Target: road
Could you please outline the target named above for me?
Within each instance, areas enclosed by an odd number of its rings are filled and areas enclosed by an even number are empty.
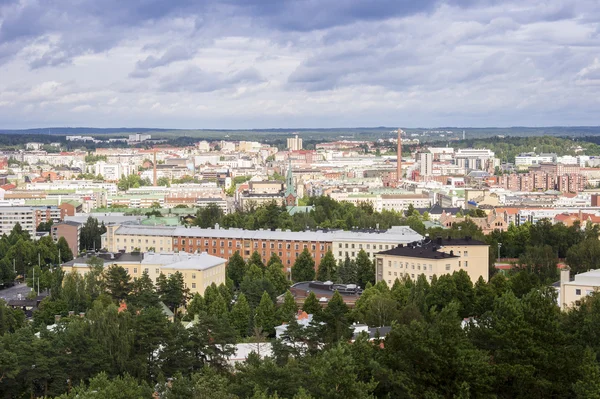
[[[20,293],[22,299],[26,299],[26,297],[31,290],[25,283],[21,283],[11,287],[0,290],[0,298],[6,301],[14,299],[18,299]]]

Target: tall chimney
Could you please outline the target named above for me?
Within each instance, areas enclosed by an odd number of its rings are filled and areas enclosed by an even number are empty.
[[[157,186],[157,165],[156,167],[157,160],[156,153],[156,149],[154,149],[153,168],[153,185],[156,186]]]
[[[401,152],[402,154],[401,147],[401,135],[402,131],[403,130],[399,129],[397,131],[398,135],[397,142],[397,181],[400,182],[402,181],[402,169]]]

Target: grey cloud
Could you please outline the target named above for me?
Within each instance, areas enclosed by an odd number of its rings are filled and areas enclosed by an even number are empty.
[[[249,68],[236,72],[227,74],[218,72],[206,71],[194,66],[188,68],[177,74],[169,75],[161,79],[158,89],[164,92],[211,92],[219,90],[231,88],[237,85],[256,84],[263,82],[265,80],[255,68]]]
[[[149,70],[163,66],[165,66],[178,61],[188,60],[194,57],[196,51],[184,46],[178,45],[169,48],[162,56],[158,57],[151,55],[137,62],[135,70],[130,75],[130,77],[139,78],[144,78],[150,76]]]

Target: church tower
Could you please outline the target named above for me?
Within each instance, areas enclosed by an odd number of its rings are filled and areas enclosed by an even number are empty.
[[[290,158],[288,170],[286,174],[286,179],[285,202],[287,206],[297,206],[297,195],[293,176],[292,171],[291,159]]]

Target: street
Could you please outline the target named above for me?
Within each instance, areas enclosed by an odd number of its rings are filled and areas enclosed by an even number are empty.
[[[11,287],[0,290],[0,298],[6,301],[14,299],[19,299],[19,294],[21,295],[21,299],[25,299],[31,290],[25,283],[21,283]]]

